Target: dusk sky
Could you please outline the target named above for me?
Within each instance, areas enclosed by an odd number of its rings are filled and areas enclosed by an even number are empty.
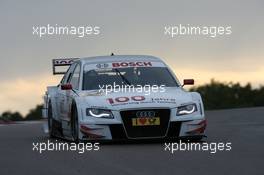
[[[1,39],[0,46],[1,59],[0,70],[1,85],[0,90],[0,113],[7,110],[16,111],[26,114],[30,108],[34,108],[38,104],[42,103],[42,97],[47,85],[57,85],[61,76],[52,76],[51,59],[65,57],[86,57],[100,55],[108,55],[112,52],[119,55],[124,54],[138,54],[158,56],[164,60],[174,71],[180,80],[187,78],[194,78],[197,85],[208,83],[213,78],[220,81],[229,82],[252,83],[255,88],[264,85],[264,39],[263,35],[264,27],[264,1],[259,0],[237,1],[179,1],[171,0],[155,2],[151,0],[137,0],[131,1],[125,0],[109,1],[34,1],[20,1],[0,0]],[[232,26],[232,34],[212,38],[205,36],[181,36],[173,38],[164,35],[164,26],[174,26],[180,24],[198,26]],[[47,26],[47,24],[65,26],[100,26],[100,35],[88,36],[81,38],[74,36],[61,36],[57,35],[40,37],[32,34],[32,26]]]

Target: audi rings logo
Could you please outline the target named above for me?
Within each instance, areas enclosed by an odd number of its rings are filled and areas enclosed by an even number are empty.
[[[155,117],[155,114],[157,114],[153,111],[137,111],[136,114],[137,117]]]

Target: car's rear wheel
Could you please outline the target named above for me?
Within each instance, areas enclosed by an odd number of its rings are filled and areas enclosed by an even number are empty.
[[[53,115],[52,112],[52,107],[51,102],[49,102],[48,113],[48,121],[49,135],[50,138],[54,138],[55,136],[55,124],[54,120],[52,116]]]
[[[74,142],[77,142],[78,144],[79,140],[79,127],[78,116],[78,112],[76,106],[73,106],[72,111],[72,118],[71,123],[72,135]]]

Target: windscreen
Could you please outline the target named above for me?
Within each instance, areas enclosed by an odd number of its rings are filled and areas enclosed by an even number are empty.
[[[126,85],[139,86],[137,85],[144,86],[156,86],[173,87],[177,87],[179,86],[167,67],[129,67],[127,68],[114,68],[102,69],[84,70],[87,68],[84,68],[83,83],[83,90],[94,90],[110,85],[114,86],[115,85]]]

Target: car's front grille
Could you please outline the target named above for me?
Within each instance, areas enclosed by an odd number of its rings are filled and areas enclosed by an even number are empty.
[[[127,139],[127,136],[126,135],[122,124],[112,124],[114,125],[109,125],[111,134],[112,135],[112,139],[115,140],[120,140]]]
[[[130,138],[148,138],[165,137],[167,132],[170,118],[170,109],[144,109],[140,110],[134,110],[122,111],[120,112],[124,125],[127,135]],[[159,124],[155,125],[150,125],[144,126],[146,125],[140,126],[133,126],[132,124],[132,120],[137,119],[135,118],[145,117],[144,115],[138,116],[138,112],[147,112],[154,112],[155,116],[145,116],[148,117],[154,117],[159,118]]]
[[[179,136],[182,122],[178,121],[179,122],[170,122],[170,126],[167,134],[167,138],[178,138]]]

